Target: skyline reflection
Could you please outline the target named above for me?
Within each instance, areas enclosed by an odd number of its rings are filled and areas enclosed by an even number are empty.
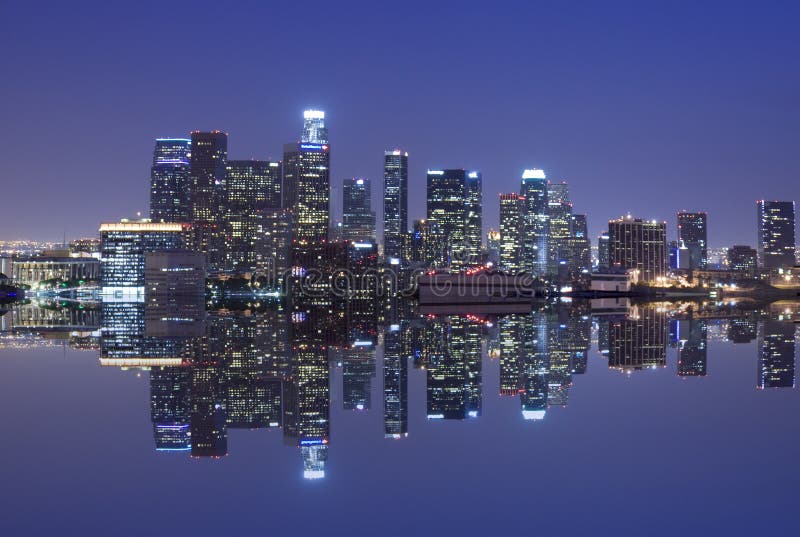
[[[794,388],[799,303],[779,303],[753,307],[694,303],[608,304],[603,301],[545,304],[528,314],[498,315],[472,314],[424,315],[410,302],[389,303],[385,308],[374,302],[344,301],[340,303],[261,304],[245,309],[206,310],[202,304],[159,304],[139,302],[16,304],[0,317],[0,347],[19,348],[59,344],[99,353],[100,366],[149,370],[149,411],[155,451],[184,453],[195,458],[221,458],[236,448],[229,444],[229,430],[280,429],[285,444],[299,449],[303,478],[324,479],[329,459],[332,405],[357,413],[374,411],[382,413],[384,438],[400,440],[415,432],[409,428],[409,373],[413,370],[424,376],[424,410],[428,421],[484,420],[483,401],[491,396],[518,400],[521,421],[545,420],[551,407],[568,407],[575,380],[592,367],[605,367],[635,377],[650,369],[663,369],[673,359],[679,379],[695,377],[697,381],[714,372],[706,359],[709,339],[737,344],[756,342],[756,388]],[[497,368],[498,393],[487,393],[484,378],[487,368]]]

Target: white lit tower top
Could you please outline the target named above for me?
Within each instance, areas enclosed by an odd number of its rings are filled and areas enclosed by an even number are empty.
[[[320,110],[304,110],[304,125],[302,139],[302,143],[328,144],[328,132],[325,123],[325,112]]]

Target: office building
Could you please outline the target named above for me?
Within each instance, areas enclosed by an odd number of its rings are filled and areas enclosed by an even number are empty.
[[[521,258],[522,246],[522,212],[524,204],[524,198],[515,193],[500,194],[500,251],[499,255],[501,268],[512,273],[519,272],[522,268]]]
[[[302,140],[296,143],[286,144],[284,150],[283,207],[291,212],[293,221],[293,240],[299,245],[310,245],[325,242],[328,238],[330,193],[329,170],[330,155],[324,118],[325,114],[321,111],[307,110],[304,114],[304,127]]]
[[[428,263],[435,266],[449,266],[455,269],[478,264],[480,259],[482,236],[482,179],[479,172],[455,169],[427,171],[427,220],[435,225],[435,230],[443,244],[443,255],[428,259]]]
[[[795,251],[795,202],[759,200],[757,204],[758,220],[758,264],[760,268],[768,269],[793,266],[796,262]]]
[[[375,230],[376,218],[371,206],[371,180],[363,178],[348,178],[343,181],[342,186],[343,201],[342,236],[343,240],[359,242],[376,242]]]
[[[549,219],[548,192],[546,176],[542,169],[529,169],[523,171],[520,194],[523,199],[522,220],[522,236],[521,265],[523,270],[541,277],[546,276],[548,272],[550,224]]]
[[[224,236],[223,268],[228,271],[237,272],[254,270],[265,255],[262,249],[264,235],[267,231],[267,212],[281,209],[281,163],[259,160],[231,160],[227,162],[222,219],[222,225]]]
[[[743,272],[752,276],[756,274],[758,254],[756,250],[749,246],[745,245],[735,245],[727,250],[727,265],[729,270],[739,272]]]
[[[151,171],[150,206],[150,219],[155,222],[190,222],[189,208],[191,139],[181,138],[160,138],[156,140]]]
[[[678,227],[678,239],[688,251],[688,269],[693,270],[697,269],[704,270],[708,267],[707,228],[707,214],[704,212],[679,212],[677,215]]]
[[[224,242],[222,217],[226,179],[227,151],[227,134],[220,131],[204,132],[191,132],[190,180],[189,191],[190,219],[195,237],[195,249],[207,254],[209,270],[221,270],[224,262]]]
[[[183,223],[155,223],[148,220],[136,221],[123,221],[114,223],[105,223],[100,225],[101,247],[101,282],[103,294],[122,297],[143,295],[145,280],[145,257],[147,253],[168,250],[184,250],[190,242],[190,225]]]
[[[646,283],[662,283],[665,277],[667,264],[666,251],[666,222],[649,221],[627,217],[609,221],[609,266],[632,269],[633,280]]]
[[[384,187],[383,210],[383,228],[384,256],[387,260],[394,259],[402,259],[402,254],[404,237],[408,231],[408,153],[398,149],[384,152]]]

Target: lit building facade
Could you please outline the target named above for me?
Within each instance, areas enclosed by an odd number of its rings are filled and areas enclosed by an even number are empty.
[[[383,226],[384,258],[389,259],[403,259],[403,245],[404,237],[408,230],[408,152],[396,149],[384,152],[384,187],[383,210]]]
[[[459,268],[477,264],[480,257],[482,238],[482,179],[479,172],[455,169],[427,171],[427,220],[435,225],[435,229],[444,245],[443,255],[426,260],[432,265]]]
[[[635,281],[650,283],[662,281],[666,274],[667,263],[666,252],[666,223],[632,218],[630,216],[609,221],[609,265],[615,267],[633,269],[633,276]]]
[[[544,276],[548,273],[550,224],[549,219],[548,190],[546,176],[542,169],[529,169],[523,171],[520,195],[524,200],[522,214],[522,236],[521,265],[523,270],[539,276]]]
[[[755,275],[758,265],[758,252],[753,248],[746,245],[735,245],[727,250],[727,260],[728,270],[747,273],[751,275]]]
[[[371,206],[371,180],[364,178],[350,178],[344,179],[342,187],[343,200],[342,239],[359,242],[376,242],[375,230],[376,218]]]
[[[230,160],[226,167],[227,175],[223,208],[224,258],[223,268],[228,271],[250,271],[255,269],[264,255],[262,248],[268,217],[267,212],[281,209],[281,163],[258,160]]]
[[[522,239],[522,211],[524,203],[524,198],[516,193],[500,194],[500,209],[499,213],[500,221],[500,236],[499,255],[500,267],[507,271],[514,273],[519,272],[522,267],[521,261]]]
[[[689,258],[687,267],[691,270],[698,269],[705,270],[708,266],[707,227],[707,214],[704,212],[680,212],[677,214],[678,228],[678,238],[688,250]]]
[[[208,260],[208,265],[211,270],[221,270],[224,260],[223,251],[224,247],[222,223],[227,161],[227,134],[220,131],[210,132],[191,132],[191,141],[189,200],[190,209],[189,214],[195,236],[195,248],[199,251],[206,253]]]
[[[757,202],[758,222],[758,267],[767,269],[793,266],[796,262],[795,251],[795,202],[779,201],[769,201],[761,200]]]
[[[156,140],[151,171],[150,206],[150,219],[155,222],[190,222],[190,207],[189,203],[191,139],[183,138],[160,138]]]
[[[141,296],[144,290],[145,280],[145,253],[169,250],[185,250],[190,242],[190,225],[183,223],[157,223],[146,221],[123,221],[115,223],[105,223],[100,226],[101,246],[101,282],[103,294],[115,296]]]

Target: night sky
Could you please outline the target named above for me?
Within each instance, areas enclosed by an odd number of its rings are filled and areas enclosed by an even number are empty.
[[[669,236],[675,236],[675,212],[680,209],[709,211],[709,244],[755,243],[755,199],[800,200],[800,41],[797,32],[800,3],[614,2],[428,3],[397,2],[385,9],[376,3],[238,2],[234,8],[222,2],[32,3],[0,1],[0,197],[3,201],[0,237],[50,240],[96,235],[99,222],[148,212],[149,169],[155,137],[184,135],[193,130],[221,129],[229,133],[229,158],[281,158],[282,144],[299,138],[304,107],[318,107],[327,111],[332,151],[332,183],[356,175],[381,180],[383,150],[401,146],[410,152],[410,216],[424,216],[425,169],[460,166],[484,172],[485,227],[497,227],[497,193],[516,190],[523,168],[543,167],[550,179],[570,182],[575,211],[588,213],[591,235],[596,237],[608,219],[626,213],[669,221]]]

